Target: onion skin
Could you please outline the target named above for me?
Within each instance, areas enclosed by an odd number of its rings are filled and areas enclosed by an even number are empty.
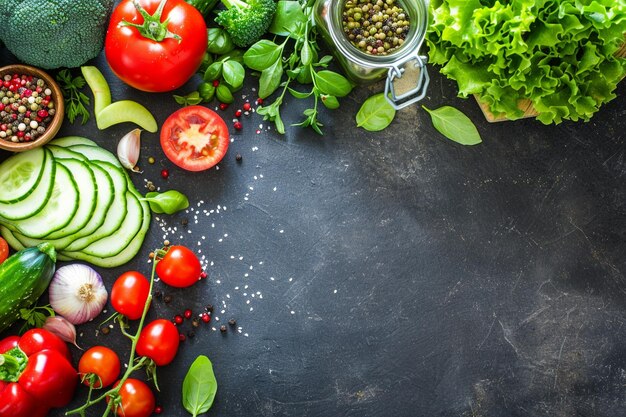
[[[51,306],[56,313],[62,316],[74,325],[81,324],[91,320],[101,313],[107,301],[108,293],[103,283],[101,276],[94,270],[88,266],[81,264],[71,264],[62,267],[57,270],[53,278],[49,288],[49,297]]]

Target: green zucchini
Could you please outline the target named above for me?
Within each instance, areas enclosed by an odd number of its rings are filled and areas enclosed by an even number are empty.
[[[20,309],[27,308],[34,304],[47,288],[55,272],[56,252],[53,246],[47,241],[36,246],[20,250],[5,260],[0,266],[0,333],[20,318]]]

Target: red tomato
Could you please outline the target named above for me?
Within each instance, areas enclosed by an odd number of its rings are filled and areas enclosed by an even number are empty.
[[[172,246],[161,260],[159,260],[156,266],[156,273],[162,281],[171,286],[180,288],[190,286],[199,280],[202,270],[200,262],[194,252],[183,246]]]
[[[0,237],[0,264],[4,262],[7,258],[9,253],[9,248],[7,243],[4,239]]]
[[[106,387],[112,384],[118,377],[120,372],[121,366],[118,355],[112,350],[104,346],[94,346],[86,351],[80,358],[78,366],[78,372],[83,375],[90,374],[94,374],[98,376],[93,386],[96,388]],[[84,384],[89,386],[89,381],[85,379]]]
[[[58,336],[46,330],[39,328],[35,328],[27,331],[22,335],[18,342],[18,345],[23,352],[28,356],[45,349],[55,350],[65,356],[71,362],[71,357],[69,349],[66,343]]]
[[[227,126],[224,121],[217,113],[203,106],[188,106],[178,110],[168,117],[162,127],[160,135],[161,146],[166,156],[175,164],[184,169],[191,171],[200,171],[208,169],[219,163],[226,153],[230,140]]]
[[[192,77],[200,65],[207,46],[208,38],[204,18],[195,8],[182,0],[166,0],[160,17],[155,15],[154,23],[157,28],[167,29],[174,37],[166,37],[156,41],[141,34],[142,29],[124,23],[142,25],[150,23],[133,4],[133,0],[122,0],[111,15],[104,48],[107,60],[113,72],[128,85],[144,91],[155,92],[171,91],[181,86]],[[139,0],[138,2],[149,15],[154,15],[162,0]],[[168,22],[165,28],[161,22]],[[160,35],[166,34],[163,29]],[[162,36],[156,35],[157,40]]]
[[[153,360],[157,366],[162,366],[167,365],[173,360],[176,355],[179,344],[179,333],[175,325],[169,321],[164,319],[156,319],[142,329],[136,347],[136,351],[139,356],[144,356]]]
[[[155,397],[148,385],[140,380],[128,378],[123,384],[119,391],[121,402],[116,411],[117,415],[121,417],[148,417],[152,415],[155,407]],[[107,396],[107,403],[109,402],[109,398]],[[119,384],[119,380],[115,385],[116,386]]]
[[[149,294],[150,288],[150,283],[144,275],[136,271],[129,271],[122,274],[115,282],[111,291],[111,304],[116,311],[131,320],[136,320],[142,317],[145,304]]]

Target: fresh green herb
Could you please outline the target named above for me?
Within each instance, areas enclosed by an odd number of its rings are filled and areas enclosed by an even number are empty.
[[[207,47],[207,51],[211,54],[223,55],[231,51],[235,48],[231,38],[229,34],[224,29],[220,27],[221,28],[211,28],[207,29],[208,43]]]
[[[168,214],[172,214],[182,210],[189,206],[188,198],[183,194],[175,190],[169,190],[163,193],[153,192],[148,192],[144,198],[140,200],[149,202],[151,210],[155,213],[159,214],[163,213]]]
[[[396,111],[392,105],[388,102],[383,93],[379,93],[370,97],[363,103],[356,116],[357,126],[369,131],[379,131],[384,129],[389,126],[395,117]]]
[[[277,3],[277,11],[270,32],[286,38],[279,44],[269,40],[259,40],[244,53],[244,62],[246,66],[261,73],[259,80],[259,97],[265,99],[281,88],[280,92],[272,103],[257,108],[257,112],[267,120],[274,122],[277,132],[285,134],[285,126],[280,113],[280,109],[287,91],[297,99],[313,98],[313,106],[303,111],[305,118],[295,126],[310,127],[321,135],[323,125],[318,119],[320,100],[329,110],[339,107],[338,97],[343,97],[350,93],[354,86],[341,74],[328,70],[327,67],[332,58],[328,56],[319,57],[319,48],[316,41],[316,34],[312,15],[314,2],[310,0],[303,2],[282,0]],[[305,85],[311,84],[307,91],[300,91],[292,86],[295,82]]]
[[[200,91],[194,91],[184,96],[175,95],[173,96],[176,102],[181,105],[185,106],[194,105],[201,103],[203,101],[203,97],[201,96]]]
[[[245,70],[243,66],[238,62],[233,60],[228,60],[223,63],[222,74],[225,82],[234,90],[239,89],[242,85],[244,80],[245,74]]]
[[[71,73],[68,69],[64,69],[59,71],[56,77],[63,91],[64,101],[68,120],[73,124],[76,118],[80,116],[83,125],[87,122],[90,116],[89,112],[86,107],[91,103],[89,97],[80,91],[86,84],[85,79],[81,76],[72,77]]]
[[[45,324],[47,317],[55,317],[55,312],[49,304],[44,306],[36,306],[32,308],[28,309],[24,308],[20,310],[20,318],[25,321],[24,325],[20,328],[20,334],[31,328],[41,328]]]
[[[220,0],[184,0],[189,4],[195,7],[203,16],[208,17],[210,12],[213,10],[219,1]]]
[[[486,2],[479,0],[436,0],[430,2],[431,22],[427,38],[431,63],[442,65],[441,72],[457,82],[460,96],[475,94],[488,104],[493,115],[504,115],[511,120],[524,116],[524,111],[517,107],[520,99],[529,99],[539,114],[537,119],[543,123],[559,123],[565,119],[576,121],[580,119],[587,121],[602,105],[616,97],[614,91],[618,83],[626,74],[626,59],[615,56],[623,42],[626,29],[626,8],[623,1],[606,0],[588,1],[568,0],[539,2],[532,0],[523,0],[512,2]]]
[[[430,115],[432,120],[433,126],[441,133],[449,139],[463,145],[475,145],[482,142],[481,138],[473,122],[463,113],[454,107],[446,106],[433,110],[427,108],[422,106]]]
[[[182,400],[184,408],[195,417],[199,414],[207,412],[212,406],[217,390],[217,381],[214,374],[211,361],[205,355],[200,355],[195,360],[190,367],[183,381],[182,390]]]

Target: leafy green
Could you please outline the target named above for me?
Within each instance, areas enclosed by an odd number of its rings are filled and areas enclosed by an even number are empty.
[[[385,97],[384,93],[379,93],[370,97],[363,103],[356,116],[357,126],[369,131],[379,131],[384,129],[389,126],[395,117],[396,111],[394,108]]]
[[[56,78],[59,83],[63,93],[67,117],[69,121],[72,125],[77,117],[81,117],[81,124],[85,124],[88,120],[90,116],[89,112],[86,107],[91,103],[89,97],[80,91],[86,84],[86,80],[80,75],[73,77],[69,69],[64,69],[59,71]]]
[[[245,65],[253,70],[262,71],[274,64],[282,54],[282,47],[272,41],[263,39],[253,45],[245,52],[243,57]]]
[[[276,13],[268,31],[273,34],[281,36],[293,36],[292,34],[296,33],[299,26],[306,22],[306,17],[298,1],[291,0],[287,1],[282,0],[277,2],[277,8]]]
[[[234,49],[234,45],[229,34],[222,28],[208,28],[207,31],[208,42],[207,47],[207,52],[214,54],[222,55],[228,53]]]
[[[626,2],[611,0],[526,0],[497,2],[474,0],[435,0],[430,3],[432,20],[427,37],[431,62],[442,66],[441,72],[458,83],[460,97],[476,94],[489,106],[492,113],[514,119],[522,117],[523,113],[517,106],[520,99],[529,99],[539,114],[537,119],[546,124],[559,123],[563,120],[588,120],[605,103],[615,98],[614,90],[626,71],[626,59],[614,55],[624,41],[626,30]]]
[[[207,412],[212,405],[217,391],[217,381],[214,374],[211,361],[205,355],[200,355],[195,360],[190,367],[183,381],[182,390],[182,402],[185,409],[195,417],[199,414]]]
[[[20,309],[20,318],[25,321],[24,325],[20,328],[20,333],[22,333],[29,329],[34,328],[41,328],[45,324],[47,317],[55,317],[55,312],[49,304],[42,306],[35,306],[29,309],[27,308]]]
[[[203,97],[200,96],[200,92],[198,91],[194,91],[184,96],[176,95],[173,96],[176,102],[181,105],[185,106],[194,105],[201,103],[203,101]]]
[[[223,65],[222,74],[225,81],[234,89],[241,87],[243,83],[245,75],[245,71],[243,67],[239,62],[232,60],[226,60]]]
[[[433,110],[427,108],[422,106],[430,115],[435,128],[447,138],[462,145],[475,145],[482,142],[481,138],[475,126],[467,116],[456,108],[450,106],[446,106]]]
[[[161,214],[161,213],[172,214],[182,210],[189,206],[188,198],[183,194],[175,190],[169,190],[163,193],[155,192],[149,192],[141,200],[149,203],[151,209],[154,213]]]

